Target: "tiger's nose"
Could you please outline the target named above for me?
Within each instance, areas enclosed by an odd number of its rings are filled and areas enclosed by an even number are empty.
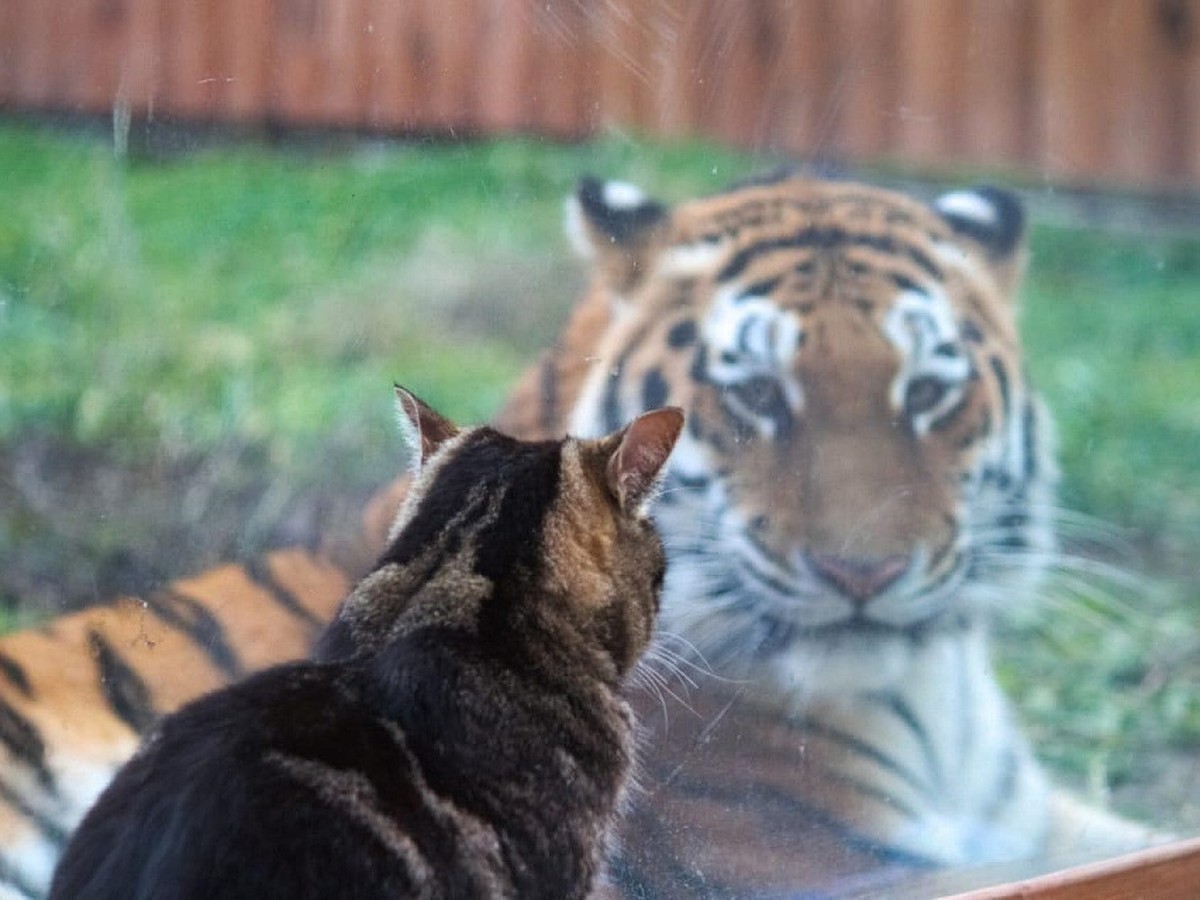
[[[865,604],[902,576],[909,568],[909,557],[905,555],[893,555],[881,558],[859,557],[844,557],[833,554],[815,553],[808,556],[812,568],[827,582],[837,588],[840,592],[861,604]]]

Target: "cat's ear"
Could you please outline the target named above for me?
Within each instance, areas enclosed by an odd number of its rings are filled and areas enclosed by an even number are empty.
[[[624,511],[630,512],[638,509],[648,501],[664,466],[680,434],[684,419],[681,409],[674,407],[666,407],[642,414],[622,430],[611,437],[618,442],[607,462],[606,473],[609,487]]]
[[[394,385],[396,412],[402,436],[409,454],[411,470],[416,471],[430,458],[443,443],[459,433],[458,427],[441,415],[413,394],[399,385]]]

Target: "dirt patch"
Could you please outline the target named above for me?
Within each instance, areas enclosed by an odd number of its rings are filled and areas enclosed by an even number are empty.
[[[0,600],[19,624],[127,594],[141,594],[174,578],[226,561],[246,558],[271,547],[291,545],[317,546],[331,535],[341,535],[357,527],[361,510],[373,486],[326,484],[316,487],[295,484],[274,474],[261,448],[228,444],[203,457],[169,460],[157,458],[131,463],[94,451],[85,451],[45,435],[27,435],[13,446],[0,448],[0,510],[0,556],[6,560]]]

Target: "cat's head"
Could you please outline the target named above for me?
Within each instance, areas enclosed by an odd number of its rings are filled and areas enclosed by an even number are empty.
[[[680,433],[684,416],[672,407],[645,413],[623,428],[599,439],[524,442],[485,427],[459,428],[409,392],[396,387],[398,420],[411,453],[412,483],[375,570],[346,601],[328,638],[343,630],[356,653],[421,628],[458,628],[478,637],[480,645],[500,652],[524,635],[563,635],[564,647],[582,640],[611,657],[617,675],[623,675],[637,662],[650,640],[665,569],[664,550],[647,511],[662,469]]]

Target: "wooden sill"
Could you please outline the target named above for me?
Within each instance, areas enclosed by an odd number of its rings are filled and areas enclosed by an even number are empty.
[[[1125,900],[1132,897],[1148,900],[1194,900],[1200,896],[1200,838],[1193,838],[1098,862],[1078,866],[1029,879],[952,895],[953,900],[1001,900],[1005,898],[1038,898],[1044,900]]]

